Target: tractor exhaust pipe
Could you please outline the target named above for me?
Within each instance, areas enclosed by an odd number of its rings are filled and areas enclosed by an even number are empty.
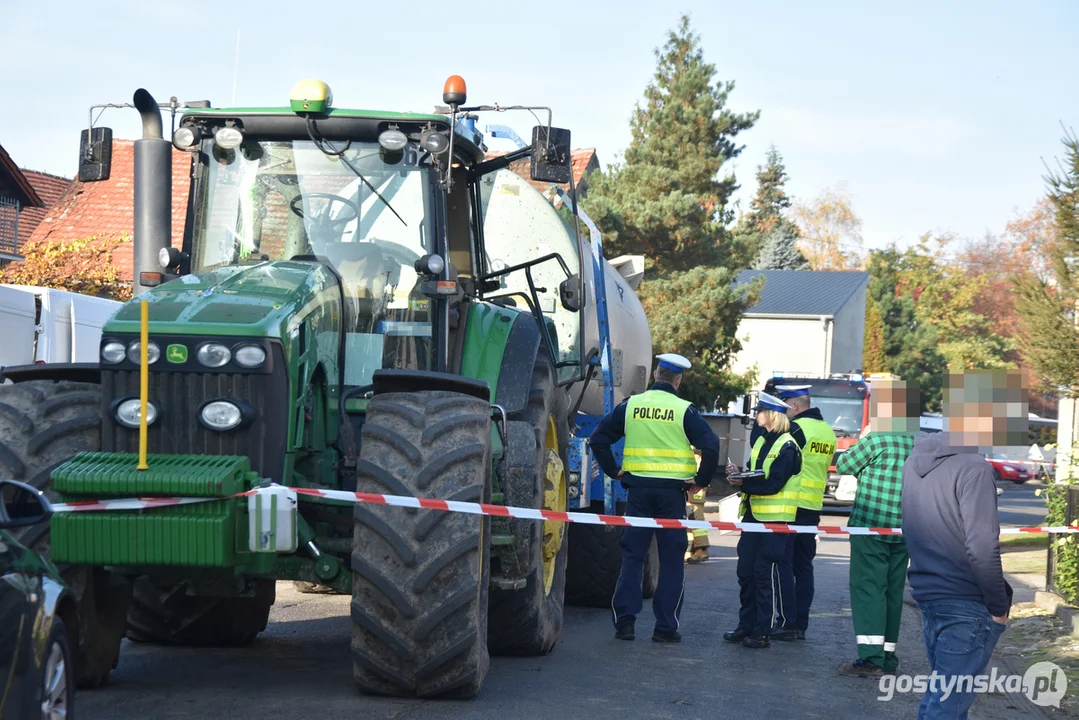
[[[171,246],[171,213],[172,195],[171,180],[172,142],[163,138],[163,123],[159,105],[147,90],[139,89],[134,94],[133,103],[141,115],[143,127],[143,137],[134,142],[134,207],[133,294],[138,295],[158,282],[143,286],[140,275],[146,272],[161,273],[158,257],[161,249]]]

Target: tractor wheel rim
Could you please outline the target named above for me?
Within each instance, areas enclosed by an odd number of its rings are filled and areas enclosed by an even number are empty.
[[[564,467],[559,451],[559,441],[554,416],[549,415],[544,456],[544,486],[543,509],[556,512],[566,512],[566,485]],[[565,523],[557,521],[545,520],[543,526],[543,545],[542,549],[544,591],[547,596],[552,590],[558,554],[563,544],[565,529]]]

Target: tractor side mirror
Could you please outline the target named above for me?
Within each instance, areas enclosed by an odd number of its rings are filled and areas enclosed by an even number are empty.
[[[561,304],[566,311],[575,312],[579,312],[581,305],[578,289],[578,278],[576,274],[562,281],[559,286],[559,292]]]
[[[108,180],[111,172],[112,140],[112,129],[107,127],[98,127],[91,130],[83,130],[81,134],[78,179],[82,182],[92,182]]]
[[[552,127],[548,130],[547,126],[534,126],[532,136],[532,146],[530,174],[532,180],[556,183],[569,183],[571,175],[571,159],[570,130]]]
[[[751,413],[751,397],[749,393],[743,395],[742,404],[742,414],[743,416],[742,421],[743,426],[748,427],[752,424],[753,420],[750,415]]]

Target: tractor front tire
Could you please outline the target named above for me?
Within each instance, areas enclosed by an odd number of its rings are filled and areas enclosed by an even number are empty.
[[[568,549],[566,523],[519,519],[509,520],[515,540],[517,562],[525,575],[525,587],[515,590],[492,587],[491,594],[488,647],[493,655],[543,656],[553,650],[562,628]],[[539,509],[565,510],[565,467],[556,452],[547,445],[545,429],[541,435],[528,423],[510,421],[507,425],[508,446],[502,465],[502,487],[507,505]],[[557,492],[563,493],[560,504],[550,497]]]
[[[432,509],[405,508],[361,503],[356,505],[352,556],[353,592],[351,605],[353,674],[358,687],[367,694],[411,697],[470,698],[478,695],[489,668],[487,641],[490,558],[490,521],[487,517]],[[357,470],[357,491],[446,500],[489,502],[491,491],[491,408],[487,402],[458,393],[439,391],[377,394],[367,406]]]
[[[188,595],[186,585],[162,585],[150,578],[144,576],[135,582],[132,600],[128,613],[127,637],[134,642],[201,647],[233,647],[247,645],[266,627],[271,608],[276,598],[276,583],[272,580],[260,579],[252,581],[253,594],[225,597]]]
[[[585,607],[610,608],[622,563],[622,553],[620,545],[621,528],[616,526],[574,524],[570,526],[569,557],[566,597],[567,604]],[[654,595],[658,580],[659,568],[658,547],[654,538],[645,559],[642,587],[642,597],[647,600]]]

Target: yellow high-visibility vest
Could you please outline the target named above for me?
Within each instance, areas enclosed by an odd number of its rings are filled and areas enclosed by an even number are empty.
[[[641,477],[665,478],[690,480],[696,477],[697,465],[692,447],[682,427],[685,414],[691,403],[663,390],[650,390],[631,398],[627,404],[625,423],[625,437],[622,470]]]
[[[837,440],[834,431],[826,422],[812,418],[801,418],[795,421],[805,434],[806,444],[801,451],[802,467],[798,477],[799,487],[798,506],[810,510],[820,511],[823,507],[823,499],[827,483],[828,474],[834,458]]]
[[[798,476],[792,476],[778,493],[771,495],[749,495],[749,506],[755,519],[764,522],[789,522],[795,519],[798,507],[799,489]],[[764,459],[762,466],[766,479],[770,474],[771,466],[785,444],[789,442],[797,449],[797,445],[789,433],[784,433],[775,440]],[[756,469],[756,460],[765,442],[764,436],[758,438],[751,452],[751,467]]]

